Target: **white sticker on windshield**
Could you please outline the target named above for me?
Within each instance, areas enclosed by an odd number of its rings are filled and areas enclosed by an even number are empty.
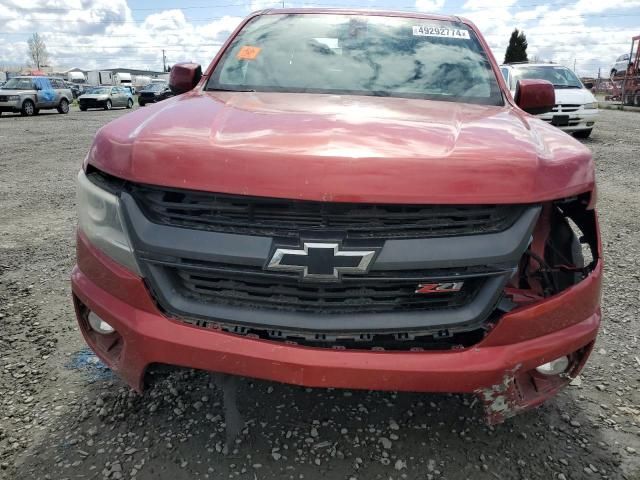
[[[465,39],[470,39],[469,32],[468,30],[461,29],[457,29],[445,27],[429,26],[413,26],[413,36],[438,37],[446,38]]]

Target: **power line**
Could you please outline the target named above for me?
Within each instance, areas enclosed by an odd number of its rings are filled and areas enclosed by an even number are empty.
[[[251,8],[251,3],[244,2],[240,3],[231,3],[214,5],[208,4],[178,5],[166,5],[162,7],[129,8],[130,11],[159,11],[177,9],[187,10],[192,9],[211,9],[241,7]],[[342,4],[318,2],[295,2],[291,2],[294,6],[311,7],[333,7],[350,8],[368,10],[361,5],[349,4]],[[34,8],[20,8],[20,13],[58,11],[62,12],[77,11],[86,11],[86,8],[66,7],[38,7]],[[518,4],[509,8],[519,10],[541,6],[553,6],[548,2],[544,3]],[[417,10],[414,3],[413,5],[394,5],[392,9],[410,9]],[[469,12],[493,10],[497,7],[480,7],[470,10]],[[382,6],[370,5],[374,8],[389,8],[382,5]],[[282,8],[285,8],[285,2],[282,2]],[[274,4],[281,2],[273,1]]]
[[[115,21],[111,20],[107,21],[83,22],[79,19],[69,20],[46,18],[37,18],[29,17],[28,20],[35,22],[75,23],[91,25],[98,25],[103,24],[115,26],[125,24],[141,24],[145,21],[128,21],[124,20],[120,21]],[[624,13],[619,14],[580,14],[561,16],[554,16],[554,20],[566,20],[576,18],[607,18],[630,17],[640,17],[640,13],[636,14]],[[232,18],[235,16],[226,15],[228,16],[207,17],[199,19],[189,19],[189,22],[193,23],[198,22],[208,22],[228,18]],[[504,17],[486,17],[482,20],[504,20]],[[538,20],[544,17],[544,15],[538,15],[527,20],[527,21]]]

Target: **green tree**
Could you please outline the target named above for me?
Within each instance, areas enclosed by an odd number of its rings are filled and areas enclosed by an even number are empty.
[[[509,42],[505,55],[504,63],[521,62],[528,62],[527,52],[526,52],[528,45],[525,34],[516,28],[512,33]]]

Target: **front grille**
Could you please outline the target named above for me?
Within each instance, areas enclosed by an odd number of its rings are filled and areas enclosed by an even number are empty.
[[[268,309],[319,314],[323,315],[355,313],[394,312],[459,308],[472,301],[484,279],[480,278],[468,278],[460,292],[428,294],[417,294],[420,272],[413,275],[402,272],[386,273],[379,275],[371,273],[367,277],[345,276],[340,284],[300,283],[296,275],[269,273],[258,268],[231,266],[226,265],[204,269],[175,266],[163,266],[164,270],[176,290],[185,297],[206,304],[226,305],[254,309]],[[427,277],[422,271],[422,278]]]
[[[307,232],[339,232],[347,238],[380,239],[420,238],[482,234],[503,231],[514,223],[524,209],[519,205],[480,205],[476,206],[372,204],[322,202],[240,196],[161,188],[149,186],[131,185],[130,191],[150,221],[160,224],[219,232],[253,235],[297,238]]]
[[[154,98],[155,94],[152,92],[141,92],[140,95],[141,97],[146,98]]]
[[[573,112],[577,111],[581,106],[581,104],[556,104],[552,110],[552,111],[557,113],[562,112],[564,113]]]
[[[79,102],[81,106],[92,107],[100,106],[104,105],[105,101],[100,101],[93,99],[83,99]]]
[[[6,102],[8,101],[8,97],[6,96],[0,96],[0,102]]]

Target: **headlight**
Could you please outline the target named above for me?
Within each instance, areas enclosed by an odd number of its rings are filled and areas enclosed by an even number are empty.
[[[77,203],[79,223],[79,229],[84,233],[91,244],[119,263],[137,274],[141,275],[134,256],[120,211],[120,205],[118,197],[97,186],[88,179],[83,170],[78,173],[77,184]]]
[[[8,101],[18,101],[20,98],[20,96],[18,95],[11,95],[7,97]]]
[[[583,108],[586,109],[598,109],[599,105],[598,106],[598,102],[593,102],[595,103],[588,103],[583,105]]]

